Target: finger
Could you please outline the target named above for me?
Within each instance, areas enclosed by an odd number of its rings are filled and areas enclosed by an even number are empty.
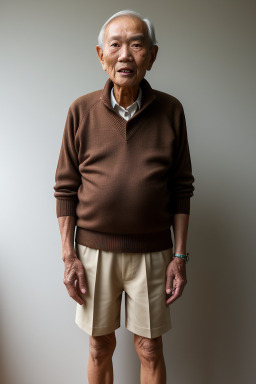
[[[84,297],[82,296],[86,293],[81,292],[79,285],[79,281],[78,279],[75,281],[75,285],[74,283],[76,293],[83,301],[84,303]]]
[[[166,300],[166,304],[168,305],[172,303],[176,300],[177,300],[180,295],[180,290],[178,288],[174,288],[171,296]]]
[[[84,304],[84,300],[78,295],[76,288],[74,285],[75,284],[71,285],[67,284],[69,285],[66,286],[68,291],[69,296],[75,300],[78,304],[82,305]]]
[[[170,294],[173,288],[173,275],[169,274],[171,273],[166,272],[166,293],[169,294]]]
[[[186,282],[182,280],[182,281],[173,288],[173,291],[171,297],[169,297],[166,301],[166,303],[167,305],[172,303],[173,302],[179,297],[182,295]]]
[[[85,271],[83,267],[81,267],[77,273],[79,286],[80,291],[84,294],[86,291],[86,280]]]
[[[82,301],[83,304],[84,302],[84,296],[83,298],[84,292],[83,294],[80,290],[78,279],[76,282],[75,292],[76,290],[76,295],[79,296]]]

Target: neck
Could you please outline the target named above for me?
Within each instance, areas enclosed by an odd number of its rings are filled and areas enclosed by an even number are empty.
[[[137,99],[139,92],[139,85],[138,85],[135,87],[121,87],[115,84],[114,83],[114,88],[113,93],[114,91],[114,96],[118,104],[122,106],[124,108],[126,108],[132,104]]]

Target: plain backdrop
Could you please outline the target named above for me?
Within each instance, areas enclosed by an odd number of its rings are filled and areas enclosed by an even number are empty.
[[[1,1],[0,22],[1,65],[0,80],[1,107],[0,120],[1,207],[0,220],[0,326],[1,384],[87,384],[88,336],[74,323],[76,303],[69,297],[63,282],[64,267],[61,251],[61,241],[55,207],[54,178],[68,107],[78,96],[103,88],[108,76],[103,72],[96,54],[97,37],[102,24],[115,12],[130,8],[151,19],[155,26],[159,49],[157,60],[146,78],[153,88],[172,94],[182,102],[185,111],[195,187],[192,199],[187,248],[191,255],[187,270],[188,283],[181,298],[171,306],[172,329],[163,335],[168,384],[251,384],[256,382],[255,365],[255,231],[256,152],[255,109],[255,67],[255,1],[160,0],[156,1],[90,1],[76,0],[12,1]],[[116,332],[117,344],[113,359],[115,384],[138,384],[140,364],[133,345],[133,334],[124,327],[124,304],[123,300],[121,326]]]

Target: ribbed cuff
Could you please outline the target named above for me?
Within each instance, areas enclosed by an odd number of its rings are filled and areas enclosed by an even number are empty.
[[[181,213],[190,214],[190,197],[185,197],[187,198],[180,198],[176,199],[174,205],[173,210],[173,214],[177,213]]]
[[[63,216],[76,216],[76,209],[77,201],[72,200],[68,199],[57,199],[56,197],[56,210],[57,218]]]

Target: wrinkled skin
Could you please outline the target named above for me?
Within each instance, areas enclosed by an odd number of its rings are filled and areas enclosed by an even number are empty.
[[[82,296],[86,291],[86,284],[85,271],[82,263],[77,257],[75,250],[74,250],[72,255],[65,259],[65,266],[64,277],[63,282],[66,286],[69,296],[75,300],[78,304],[82,305],[84,302]]]
[[[181,296],[185,286],[187,282],[186,271],[186,266],[185,261],[177,257],[173,257],[173,258],[168,265],[166,271],[166,292],[168,299],[166,300],[166,304],[169,305],[172,303]]]
[[[84,299],[82,298],[82,294],[86,293],[86,278],[84,266],[81,262],[77,257],[75,250],[74,250],[72,255],[65,259],[65,269],[63,282],[66,286],[69,296],[75,300],[80,305],[84,304]],[[187,284],[186,269],[186,265],[184,260],[174,257],[170,262],[167,267],[166,272],[166,291],[167,297],[166,304],[169,305],[179,298],[182,294],[185,286]]]

